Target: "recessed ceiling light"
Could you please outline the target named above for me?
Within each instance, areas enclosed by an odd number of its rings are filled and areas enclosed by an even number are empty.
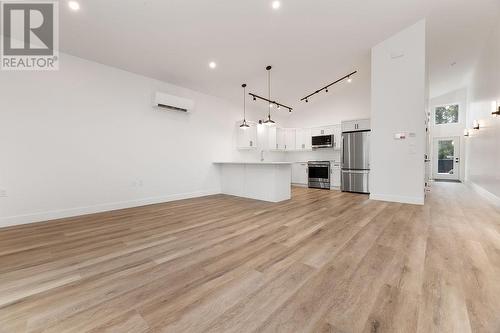
[[[218,66],[217,65],[216,63],[212,61],[212,62],[209,63],[209,67],[212,69],[214,69]]]
[[[281,4],[280,1],[273,1],[272,4],[272,8],[276,10],[280,8]]]
[[[69,8],[74,11],[78,11],[80,8],[80,6],[78,2],[76,1],[69,1],[68,4]]]

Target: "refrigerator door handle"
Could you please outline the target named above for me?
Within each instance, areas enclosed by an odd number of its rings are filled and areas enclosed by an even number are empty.
[[[348,169],[344,170],[343,168],[342,173],[360,174],[365,174],[369,173],[369,170],[350,170]]]

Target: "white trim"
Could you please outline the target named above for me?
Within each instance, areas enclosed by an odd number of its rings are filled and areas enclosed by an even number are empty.
[[[294,187],[308,188],[308,185],[306,184],[292,183],[291,186]]]
[[[497,196],[480,186],[470,181],[467,181],[464,183],[480,195],[495,205],[500,206],[500,197]]]
[[[220,194],[222,190],[218,189],[211,189],[213,190],[199,191],[188,193],[175,194],[164,196],[154,197],[118,202],[109,203],[83,207],[77,207],[68,209],[58,210],[22,215],[3,217],[0,218],[0,228],[5,227],[26,224],[46,221],[51,220],[105,212],[122,209],[162,203],[211,195]]]
[[[399,196],[380,194],[375,194],[371,193],[370,195],[370,199],[372,200],[383,201],[394,202],[419,205],[424,205],[425,200],[424,196],[420,197],[415,197]]]

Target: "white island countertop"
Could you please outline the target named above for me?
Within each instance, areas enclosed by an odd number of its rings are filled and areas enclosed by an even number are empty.
[[[222,193],[230,195],[272,202],[280,202],[291,198],[291,170],[293,162],[263,162],[257,161],[253,162],[239,161],[232,161],[222,162],[213,162],[220,169],[221,175],[221,185]]]
[[[220,162],[212,162],[215,164],[234,164],[253,165],[289,165],[294,164],[291,162],[270,162],[262,161],[264,162],[256,161],[225,161],[227,162],[222,161]]]

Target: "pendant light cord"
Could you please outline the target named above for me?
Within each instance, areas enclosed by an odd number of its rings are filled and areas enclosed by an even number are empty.
[[[268,99],[271,100],[271,71],[269,68],[268,73]],[[271,108],[271,102],[270,101],[268,107],[269,109],[269,113],[268,111],[269,118],[270,120]]]

